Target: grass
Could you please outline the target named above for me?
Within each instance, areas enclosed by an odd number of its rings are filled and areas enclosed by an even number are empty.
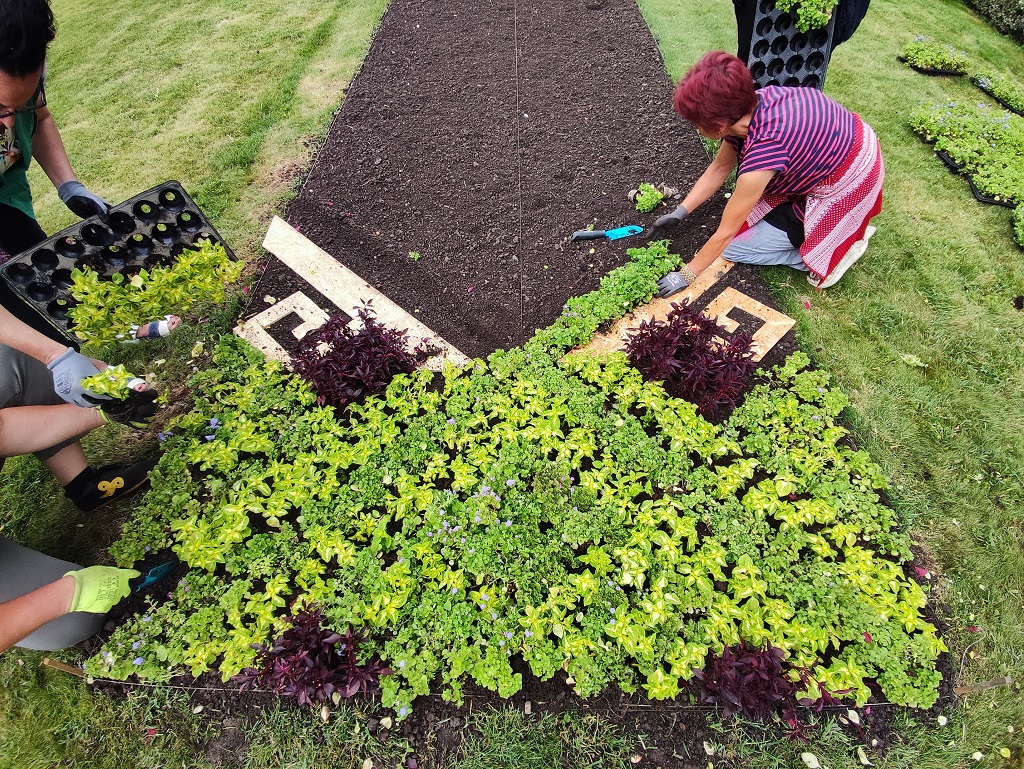
[[[800,342],[852,398],[848,416],[859,441],[892,477],[891,501],[941,578],[938,594],[958,684],[1024,676],[1024,442],[1023,316],[1010,302],[1024,291],[1024,259],[1011,239],[1008,211],[975,203],[962,180],[948,173],[906,126],[906,113],[919,102],[985,99],[967,80],[925,78],[895,60],[905,43],[919,34],[934,36],[970,53],[974,71],[996,72],[1024,84],[1024,53],[955,0],[875,0],[856,35],[833,54],[825,91],[869,121],[880,137],[887,166],[886,204],[867,255],[835,288],[819,294],[786,270],[764,271],[785,311],[797,319]],[[269,213],[289,195],[297,172],[306,165],[363,54],[386,0],[318,5],[305,0],[244,5],[221,0],[199,3],[127,0],[114,7],[54,0],[60,29],[50,57],[48,94],[80,178],[114,202],[168,179],[180,179],[242,256],[254,256]],[[114,701],[92,694],[75,679],[38,668],[39,654],[16,652],[0,657],[0,766],[205,766],[195,749],[210,737],[211,724],[193,714],[187,699],[167,689]],[[980,750],[983,766],[1021,766],[1024,705],[1018,692],[997,687],[967,696],[940,728],[933,714],[897,714],[895,740],[884,755],[867,747],[875,767],[965,767]],[[454,766],[555,766],[593,750],[593,765],[612,766],[625,755],[625,741],[597,721],[565,723],[498,712],[484,714]],[[119,523],[117,510],[91,517],[74,514],[33,459],[8,462],[0,489],[0,531],[61,557],[99,557]],[[401,743],[373,744],[353,730],[360,715],[340,716],[323,728],[315,716],[272,712],[249,735],[274,734],[273,740],[255,739],[239,761],[247,766],[360,765],[361,757],[403,755]],[[674,80],[707,49],[735,47],[733,12],[727,0],[640,0]],[[832,721],[825,722],[807,747],[782,741],[773,727],[722,727],[716,762],[754,767],[801,767],[799,753],[811,750],[830,769],[860,766],[854,742]],[[151,436],[139,443],[112,429],[89,436],[89,453],[114,461],[155,449]],[[43,227],[55,232],[73,219],[37,170],[33,180]],[[192,339],[184,337],[163,347],[172,382],[189,370]],[[144,727],[156,722],[159,737],[146,742]],[[904,362],[910,354],[926,364],[922,369]]]

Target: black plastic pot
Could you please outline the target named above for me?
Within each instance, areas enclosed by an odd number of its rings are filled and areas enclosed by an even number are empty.
[[[71,270],[65,268],[61,268],[54,271],[50,276],[50,283],[59,289],[71,288],[73,282]]]
[[[117,212],[110,215],[109,219],[112,230],[116,233],[122,236],[132,233],[136,228],[136,222],[133,216],[124,212]]]
[[[162,245],[170,245],[176,242],[179,238],[180,233],[175,225],[164,223],[158,223],[152,228],[151,235],[153,241]]]
[[[86,247],[83,242],[71,236],[67,236],[57,241],[54,245],[54,251],[61,256],[72,259],[76,259],[85,253]]]
[[[185,202],[183,196],[171,189],[165,189],[159,193],[158,198],[161,206],[165,209],[172,212],[179,212],[185,208]]]
[[[8,268],[7,273],[8,277],[14,282],[21,284],[26,284],[33,280],[35,276],[35,271],[29,264],[17,263]]]
[[[129,238],[126,244],[127,251],[134,257],[145,257],[153,252],[154,245],[151,238],[141,233],[136,233]]]
[[[160,214],[157,206],[154,202],[144,199],[135,203],[132,208],[132,212],[137,220],[146,224],[152,224],[159,220]]]
[[[32,265],[38,270],[42,272],[50,272],[59,267],[60,259],[55,252],[49,249],[40,249],[32,254],[31,261]]]
[[[25,290],[26,294],[34,301],[39,302],[46,302],[54,298],[57,292],[55,287],[49,283],[44,283],[40,281],[35,281],[27,285]]]
[[[97,223],[90,223],[83,226],[82,231],[82,238],[88,245],[100,247],[109,245],[114,241],[115,237],[113,232],[105,227]]]
[[[202,226],[202,222],[196,212],[189,210],[183,210],[176,218],[176,223],[182,233],[193,233],[198,231]]]

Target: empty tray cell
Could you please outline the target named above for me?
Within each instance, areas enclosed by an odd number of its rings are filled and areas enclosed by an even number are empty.
[[[100,254],[92,253],[81,258],[76,261],[76,267],[82,270],[88,270],[99,274],[101,278],[107,277],[104,275],[108,270],[110,265],[102,258]]]
[[[153,242],[151,238],[141,233],[136,233],[130,237],[126,243],[127,250],[132,256],[139,257],[144,257],[149,255],[153,250]]]
[[[785,34],[791,31],[794,27],[791,17],[787,14],[782,14],[775,20],[774,27],[775,31],[781,34]]]
[[[760,82],[764,76],[767,68],[765,64],[761,61],[752,63],[750,67],[753,78],[756,82]]]
[[[33,253],[31,260],[33,266],[42,272],[49,272],[57,268],[60,262],[59,258],[53,250],[43,248]]]
[[[791,50],[795,52],[802,52],[809,47],[810,43],[807,33],[799,32],[794,35],[790,43]]]
[[[757,59],[763,59],[769,52],[770,43],[766,40],[760,40],[752,46],[752,55]]]
[[[54,271],[50,276],[50,280],[53,285],[60,289],[70,288],[73,282],[71,270],[66,268],[62,268]]]
[[[815,51],[808,56],[805,63],[808,70],[813,72],[823,68],[826,63],[826,55],[820,51]]]
[[[68,320],[68,313],[76,304],[75,300],[71,299],[58,298],[48,303],[46,309],[47,314],[56,320],[64,322]]]
[[[759,10],[761,14],[765,15],[769,15],[775,11],[775,4],[774,0],[762,0],[759,6]]]
[[[17,283],[25,284],[34,279],[35,272],[30,265],[22,263],[15,263],[6,271],[11,280]]]
[[[829,34],[827,29],[819,29],[817,30],[812,30],[809,34],[809,42],[812,47],[817,48],[823,48],[829,44]]]
[[[785,66],[784,60],[780,58],[776,58],[769,62],[767,66],[766,73],[769,78],[778,78],[784,70]]]
[[[786,71],[791,74],[795,74],[799,72],[804,65],[805,62],[803,57],[799,55],[793,55],[788,60],[786,64]]]
[[[795,87],[801,85],[801,81],[799,77],[791,76],[782,81],[782,85],[788,87]]]
[[[131,258],[127,250],[119,246],[112,245],[103,249],[100,253],[100,257],[107,267],[119,269],[125,265]]]
[[[123,236],[132,233],[135,229],[135,219],[130,215],[123,212],[116,212],[110,216],[110,224],[113,231]]]
[[[114,241],[114,235],[110,230],[97,223],[89,223],[82,227],[82,238],[88,245],[101,247],[108,245]]]
[[[197,232],[202,226],[202,222],[197,213],[187,210],[183,210],[176,218],[177,224],[181,231],[189,233]]]
[[[820,76],[816,74],[810,74],[803,78],[801,82],[803,86],[820,89],[822,86],[822,81]]]
[[[139,221],[149,224],[154,223],[158,220],[160,215],[156,204],[148,200],[139,200],[132,208],[132,212]]]
[[[763,18],[756,24],[755,31],[758,37],[765,37],[773,31],[774,24],[771,18]]]
[[[770,51],[774,54],[779,55],[786,51],[789,46],[789,40],[783,35],[778,35],[771,43]]]
[[[170,189],[165,189],[159,193],[158,199],[161,206],[166,210],[177,213],[184,209],[185,202],[181,195]]]
[[[174,257],[169,254],[165,255],[159,254],[152,254],[144,259],[143,266],[148,270],[159,267],[171,267],[174,262]]]
[[[54,250],[63,257],[75,259],[85,253],[85,244],[70,235],[57,241],[54,245]]]
[[[35,281],[27,285],[25,292],[28,297],[37,302],[45,302],[53,299],[56,295],[56,290],[52,285],[39,281]]]
[[[151,232],[151,236],[154,241],[163,245],[169,245],[177,241],[179,234],[177,227],[172,224],[162,223],[158,223],[153,228]]]

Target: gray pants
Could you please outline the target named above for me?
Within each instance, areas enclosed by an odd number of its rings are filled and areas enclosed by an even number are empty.
[[[762,266],[775,265],[785,265],[804,272],[809,271],[801,258],[799,248],[794,247],[787,234],[762,219],[753,227],[736,236],[723,252],[722,256],[729,261]]]
[[[79,569],[79,565],[53,558],[21,546],[0,536],[0,602],[8,601],[26,594],[38,588],[60,579],[66,572]],[[17,644],[20,648],[40,650],[55,650],[72,646],[97,633],[105,621],[105,615],[79,612],[64,615],[44,625]]]
[[[13,348],[0,344],[0,409],[19,406],[42,405],[59,405],[65,402],[54,390],[52,374],[45,365],[31,357]],[[66,446],[74,443],[76,439],[70,439],[50,448],[36,452],[37,457],[44,462]],[[0,469],[4,460],[0,457]]]

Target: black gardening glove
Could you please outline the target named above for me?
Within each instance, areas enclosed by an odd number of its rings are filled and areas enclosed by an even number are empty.
[[[91,192],[78,179],[62,183],[58,188],[58,194],[60,198],[72,212],[84,219],[96,215],[106,215],[112,206],[101,197]]]
[[[98,406],[107,422],[115,422],[138,429],[143,429],[147,423],[156,413],[159,407],[155,402],[159,394],[155,390],[150,389],[142,391],[131,390],[127,398],[122,400],[112,399],[103,400],[86,395],[84,399]]]
[[[662,216],[655,220],[653,227],[655,230],[662,229],[672,229],[679,225],[689,213],[683,205],[679,205],[671,212]]]

